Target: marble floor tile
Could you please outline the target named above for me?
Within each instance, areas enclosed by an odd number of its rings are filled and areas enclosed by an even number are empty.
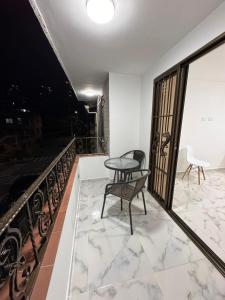
[[[225,280],[223,276],[216,270],[210,262],[205,259],[191,263],[187,264],[161,272],[155,273],[156,278],[164,296],[164,300],[190,300],[225,300]]]
[[[152,274],[145,277],[119,283],[112,285],[108,285],[95,290],[90,292],[90,296],[89,300],[102,300],[100,299],[109,300],[123,300],[127,299],[132,300],[159,300],[164,299],[163,295],[155,279],[153,274]]]
[[[84,292],[86,293],[78,294],[74,294],[73,296],[69,296],[68,300],[89,300],[89,292]]]
[[[201,251],[196,247],[182,230],[171,220],[155,219],[155,221],[153,218],[148,220],[148,224],[142,227],[139,233],[138,232],[140,242],[143,246],[146,253],[147,254],[152,265],[153,270],[156,271],[162,270],[173,267],[193,261],[198,260],[204,257]]]
[[[141,244],[136,237],[127,234],[123,234],[116,228],[107,230],[106,234],[89,234],[89,258],[88,256],[89,264],[89,288],[95,288],[120,281],[130,279],[150,273],[152,270],[151,265]]]
[[[183,173],[178,173],[176,178],[174,192],[173,209],[177,212],[184,210],[192,209],[198,207],[198,208],[217,207],[225,207],[225,184],[224,186],[225,178],[225,169],[221,169],[217,170],[209,170],[205,171],[206,175],[206,181],[202,180],[201,184],[199,185],[196,180],[196,176],[192,175],[181,180]]]
[[[68,300],[98,300],[103,299],[128,300],[155,300],[168,299],[173,300],[194,299],[221,300],[224,294],[221,276],[215,268],[205,259],[203,255],[163,209],[156,202],[146,190],[145,192],[147,215],[144,214],[142,198],[135,198],[132,204],[132,215],[134,235],[130,236],[130,224],[127,204],[124,200],[123,211],[121,208],[119,199],[112,196],[107,197],[103,220],[101,217],[101,212],[105,185],[110,181],[106,180],[82,181],[77,216],[77,226],[69,295]],[[218,206],[214,212],[208,211],[209,218],[213,225],[223,229],[224,217],[222,207]],[[171,290],[168,282],[178,290],[178,294]],[[218,216],[221,221],[218,225],[216,220]],[[179,286],[176,282],[179,277]],[[210,298],[213,294],[216,298]]]
[[[181,213],[179,215],[186,223],[191,229],[195,231],[198,235],[223,261],[225,261],[225,236],[224,238],[225,230],[225,224],[220,218],[219,214],[217,214],[213,208],[206,209],[198,209]]]
[[[196,174],[194,173],[186,177],[182,180],[181,178],[182,174],[177,174],[174,193],[173,209],[185,222],[224,262],[225,260],[225,187],[225,169],[219,169],[217,170],[209,170],[205,171],[206,175],[206,181],[202,180],[201,184],[199,185],[196,180]]]
[[[88,235],[86,232],[82,232],[77,235],[76,240],[73,259],[73,263],[74,269],[73,267],[70,285],[70,294],[74,295],[78,295],[87,291],[88,291]]]

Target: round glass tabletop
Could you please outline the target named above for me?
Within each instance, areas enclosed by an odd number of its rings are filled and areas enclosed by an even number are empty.
[[[139,166],[139,162],[136,160],[128,158],[108,158],[104,163],[105,167],[114,170],[122,170],[120,171],[126,170],[130,170],[135,168]]]

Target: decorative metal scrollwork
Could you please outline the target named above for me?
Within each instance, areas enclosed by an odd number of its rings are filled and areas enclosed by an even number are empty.
[[[33,226],[35,225],[38,220],[38,227],[39,233],[41,237],[45,237],[47,233],[49,227],[51,223],[51,219],[49,214],[48,212],[44,210],[45,203],[44,198],[44,194],[39,188],[36,193],[35,193],[33,197],[30,205],[32,218]]]
[[[49,227],[51,223],[50,215],[44,212],[40,212],[39,214],[38,223],[38,227],[39,233],[42,238],[46,237]]]
[[[3,238],[0,243],[0,287],[1,289],[9,277],[9,287],[10,285],[9,293],[10,299],[15,300],[13,299],[26,300],[25,292],[27,285],[31,272],[30,266],[26,264],[24,256],[21,255],[22,243],[22,237],[19,229],[15,228],[9,228],[5,233]],[[18,276],[19,272],[23,275]]]
[[[68,176],[68,170],[67,159],[66,154],[62,156],[62,160],[63,168],[65,176]]]
[[[56,177],[54,172],[52,171],[51,171],[47,178],[48,182],[49,192],[52,191],[55,185],[56,181]]]
[[[169,132],[166,132],[162,134],[162,137],[160,151],[160,155],[163,157],[167,156],[167,152],[163,150],[166,150],[164,149],[168,148],[168,145],[171,139],[171,136]]]
[[[4,299],[17,300],[24,300],[29,298],[32,285],[29,281],[32,274],[38,271],[37,266],[42,258],[40,250],[46,242],[50,225],[55,221],[56,213],[59,207],[73,163],[76,154],[75,147],[75,140],[73,140],[57,159],[50,165],[45,173],[41,175],[37,182],[28,188],[29,191],[20,197],[9,210],[15,209],[5,218],[1,219],[0,226],[1,226],[0,245],[0,300],[4,293]]]
[[[154,137],[153,140],[152,149],[152,153],[156,153],[159,145],[160,140],[160,136],[159,132],[156,132]]]
[[[50,174],[49,174],[47,178],[48,184],[48,189],[49,195],[51,194],[52,203],[54,207],[57,207],[59,203],[60,199],[60,192],[59,188],[57,184],[56,175],[54,171],[52,170]]]
[[[30,202],[29,203],[30,209],[31,211],[33,227],[36,224],[38,217],[40,213],[41,212],[42,212],[44,205],[44,194],[39,188],[34,194]]]
[[[56,170],[59,182],[59,187],[61,192],[64,188],[64,181],[63,172],[62,165],[61,161],[59,161],[56,166]]]
[[[65,156],[67,171],[69,172],[71,164],[70,158],[70,154],[69,151],[68,151]]]

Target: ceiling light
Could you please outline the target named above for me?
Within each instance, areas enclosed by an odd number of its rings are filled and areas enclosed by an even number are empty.
[[[87,0],[87,13],[91,20],[97,23],[102,24],[106,23],[112,20],[112,19],[114,15],[114,11],[115,9],[114,4],[112,0]]]
[[[81,94],[85,96],[90,97],[101,96],[102,94],[102,92],[100,90],[86,89],[82,91],[80,91],[80,95]]]

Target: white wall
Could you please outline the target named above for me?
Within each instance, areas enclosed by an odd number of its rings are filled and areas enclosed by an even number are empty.
[[[103,92],[105,102],[104,105],[103,112],[104,130],[104,137],[108,142],[107,149],[107,153],[109,153],[109,139],[110,135],[109,126],[109,79],[107,76],[107,79],[104,85]]]
[[[113,157],[119,156],[126,152],[130,150],[139,149],[140,145],[139,137],[140,119],[140,107],[141,85],[141,81],[140,77],[136,76],[119,74],[113,73],[109,73],[109,106],[110,138],[110,156]]]
[[[140,148],[149,154],[150,135],[151,121],[151,110],[152,102],[153,82],[154,78],[194,52],[219,35],[225,31],[225,2],[215,10],[201,23],[192,31],[188,34],[177,44],[170,50],[158,61],[144,74],[142,78],[141,89],[141,99],[140,122]],[[147,157],[148,160],[148,154]]]
[[[189,72],[185,102],[180,144],[181,146],[190,145],[192,146],[196,157],[209,162],[212,169],[225,168],[225,127],[224,123],[225,113],[225,44],[224,44],[191,64],[189,68]],[[179,155],[178,166],[178,171],[184,171],[187,166],[186,158],[182,156],[183,152],[182,150]]]
[[[80,157],[79,162],[80,178],[81,180],[85,180],[101,178],[105,178],[109,177],[109,169],[107,169],[104,165],[104,161],[110,157],[103,155],[96,156],[88,156]]]

